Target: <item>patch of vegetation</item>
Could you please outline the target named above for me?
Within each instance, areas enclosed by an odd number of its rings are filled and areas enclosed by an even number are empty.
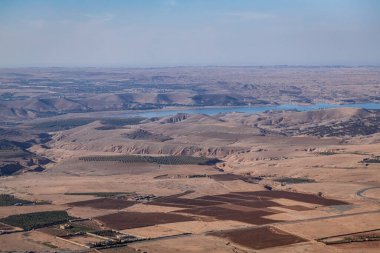
[[[34,202],[17,198],[15,196],[7,194],[0,194],[0,206],[10,206],[18,204],[23,205],[33,204]]]
[[[32,145],[28,142],[20,142],[5,140],[7,139],[3,139],[1,140],[0,141],[0,152],[5,152],[9,151],[14,152],[23,152],[24,150],[25,149],[30,147]]]
[[[30,160],[33,158],[38,157],[26,149],[30,147],[31,145],[29,141],[25,142],[19,142],[6,140],[2,139],[4,140],[0,140],[0,176],[5,176],[13,174],[24,168],[24,166],[20,164],[20,160]],[[0,138],[2,136],[0,133]]]
[[[10,163],[2,165],[0,165],[0,176],[6,176],[11,175],[23,169],[23,165],[22,167],[18,162],[14,163]]]
[[[94,129],[99,130],[112,130],[119,129],[122,127],[118,126],[105,125],[103,126],[97,127]]]
[[[99,231],[95,231],[91,233],[101,236],[108,237],[112,237],[117,235],[118,233],[112,230],[97,230]]]
[[[0,143],[0,152],[9,151],[15,151],[19,150],[19,148],[11,143],[12,142],[9,142],[5,140],[1,140]]]
[[[57,249],[58,247],[48,242],[43,242],[42,244],[48,247],[53,249]]]
[[[70,233],[74,234],[77,233],[90,232],[94,232],[95,230],[89,227],[81,225],[70,223],[71,228],[67,229]]]
[[[78,159],[85,161],[116,161],[126,163],[153,163],[169,165],[194,164],[199,165],[214,165],[219,162],[221,162],[221,160],[214,158],[201,157],[185,156],[148,156],[126,155],[120,155],[116,156],[93,156],[81,157]]]
[[[21,100],[25,100],[29,98],[29,96],[15,96],[15,94],[10,92],[7,92],[0,94],[0,100],[3,101],[12,101]]]
[[[63,119],[46,121],[38,123],[32,125],[32,129],[41,130],[48,132],[59,131],[66,130],[81,126],[86,125],[95,121],[100,120],[106,130],[124,126],[129,125],[135,125],[146,119],[141,117],[132,117],[128,118],[101,118],[103,119],[95,118],[81,118]]]
[[[128,117],[126,118],[110,118],[102,119],[101,122],[102,124],[107,125],[118,127],[116,126],[136,125],[139,124],[144,120],[147,118],[139,117]]]
[[[32,125],[32,128],[37,130],[41,130],[49,132],[66,130],[77,127],[81,126],[86,125],[95,121],[97,120],[93,118],[74,118],[72,119],[64,119],[48,121],[43,122],[35,124]]]
[[[321,125],[314,127],[309,127],[299,132],[302,134],[306,134],[324,137],[322,136],[331,137],[348,136],[369,135],[380,132],[380,117],[371,117],[364,119],[352,119],[348,121],[334,124],[335,125]]]
[[[223,105],[226,106],[237,106],[246,105],[246,103],[242,102],[241,99],[227,95],[221,94],[207,94],[205,95],[196,95],[192,97],[192,99],[196,105],[209,106]]]
[[[25,214],[13,215],[0,219],[0,222],[13,226],[22,228],[25,230],[29,230],[49,226],[69,221],[72,217],[69,216],[66,211],[48,211],[44,212],[29,213]]]
[[[108,197],[109,198],[121,196],[130,195],[135,194],[132,192],[76,192],[72,193],[64,193],[64,195],[82,195],[99,197],[106,198]]]
[[[326,151],[324,152],[319,152],[319,155],[328,156],[338,154],[336,152]]]
[[[361,163],[380,163],[380,156],[375,156],[377,157],[365,158],[361,161],[363,162]]]
[[[283,178],[275,179],[274,181],[286,184],[293,184],[308,183],[312,183],[316,182],[315,180],[306,178],[288,178],[287,177]]]
[[[123,136],[130,139],[139,140],[147,140],[164,142],[172,139],[171,137],[160,134],[155,134],[148,131],[141,129],[139,129],[135,131],[135,132],[127,134],[123,134],[122,136]]]
[[[189,175],[188,178],[200,178],[209,177],[205,174],[191,174],[193,175]]]

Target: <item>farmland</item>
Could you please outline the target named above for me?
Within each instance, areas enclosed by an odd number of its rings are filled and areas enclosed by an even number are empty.
[[[377,253],[378,245],[380,180],[379,165],[380,149],[379,110],[371,108],[346,108],[339,103],[362,103],[379,101],[379,69],[374,67],[278,67],[235,67],[124,69],[28,69],[0,70],[0,136],[0,252],[107,252],[190,253],[213,252],[229,253],[278,252]],[[295,106],[300,110],[283,110]],[[324,108],[332,105],[338,108]]]
[[[103,223],[108,227],[119,230],[133,228],[156,225],[166,223],[170,223],[188,221],[194,220],[191,217],[183,216],[178,214],[158,213],[148,213],[126,212],[121,212],[113,214],[97,217],[95,218]]]
[[[0,222],[17,227],[21,227],[25,230],[29,230],[50,225],[51,225],[68,221],[71,217],[64,211],[49,211],[47,212],[40,212],[32,213],[17,215],[12,215],[5,218],[0,219]]]
[[[122,192],[68,192],[64,194],[66,195],[83,196],[91,196],[107,198],[108,197],[117,197],[121,196],[130,195],[134,193]]]
[[[122,209],[131,206],[135,204],[135,202],[125,200],[121,200],[106,198],[101,198],[99,199],[90,200],[75,202],[69,203],[69,205],[74,206],[83,206],[101,209]]]
[[[12,195],[6,194],[0,194],[0,206],[5,206],[20,205],[39,205],[48,204],[48,202],[44,201],[36,201],[38,202],[21,199],[20,199]]]
[[[153,163],[169,165],[194,164],[199,165],[212,165],[221,161],[219,159],[202,157],[178,156],[133,156],[129,155],[125,156],[93,156],[81,157],[78,159],[85,161],[97,161],[99,162],[114,161],[126,163]]]
[[[229,232],[225,232],[213,233],[210,235],[227,238],[233,242],[237,244],[242,245],[248,248],[258,249],[262,249],[279,246],[282,246],[296,243],[305,242],[306,240],[302,238],[292,235],[280,230],[273,227],[268,226],[268,227],[255,228],[251,229],[238,230]]]
[[[278,178],[280,179],[276,179],[275,181],[285,184],[290,184],[307,183],[313,183],[316,181],[312,179],[302,178]]]

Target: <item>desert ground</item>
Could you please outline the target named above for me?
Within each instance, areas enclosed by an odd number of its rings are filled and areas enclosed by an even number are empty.
[[[297,103],[328,102],[376,102],[379,96],[380,72],[375,68],[278,68],[186,69],[118,70],[87,71],[83,78],[80,70],[51,69],[33,70],[0,70],[1,83],[10,83],[0,91],[8,99],[0,104],[4,117],[1,123],[0,165],[0,252],[236,252],[379,252],[380,240],[380,111],[360,108],[341,108],[310,111],[270,111],[252,114],[237,113],[203,114],[179,114],[155,118],[122,117],[120,113],[131,109],[130,104],[151,109],[151,100],[134,101],[138,94],[149,96],[155,88],[157,94],[181,94],[170,107],[203,106],[197,99],[201,90],[214,95],[206,101],[220,101],[215,105],[230,105],[215,98],[234,90],[236,101],[248,101],[248,95],[252,90],[250,101],[264,101],[269,104],[293,102],[303,96],[308,99]],[[59,93],[51,83],[64,76],[72,89]],[[110,97],[121,97],[133,102],[121,108],[109,101]],[[120,90],[88,92],[88,88],[100,89],[104,80],[112,75],[107,87]],[[60,103],[71,108],[67,100],[78,105],[75,110],[60,109]],[[98,108],[80,107],[78,100],[84,103],[92,101]],[[353,89],[360,81],[368,88]],[[77,91],[78,83],[84,83],[85,91]],[[14,81],[23,89],[12,90]],[[37,91],[34,85],[37,81],[42,87]],[[59,98],[52,98],[50,94],[62,94]],[[272,93],[264,92],[269,87],[274,87]],[[201,81],[210,85],[197,85]],[[92,87],[89,80],[98,84]],[[133,100],[129,97],[134,88]],[[126,86],[120,89],[122,80]],[[160,86],[163,81],[168,87]]]

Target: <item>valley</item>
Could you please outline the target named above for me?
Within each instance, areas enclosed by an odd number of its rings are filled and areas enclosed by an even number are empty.
[[[380,71],[375,67],[232,67],[125,69],[69,69],[53,68],[31,69],[1,69],[0,134],[0,252],[174,252],[335,252],[377,252],[379,247],[380,195],[380,110],[373,108],[353,107],[354,103],[379,103]],[[265,106],[280,106],[277,110],[262,110],[253,112],[185,113],[188,109],[242,106]],[[309,110],[284,110],[281,105],[312,106],[319,103],[334,104],[340,107]],[[186,110],[180,113],[159,114],[172,110]]]

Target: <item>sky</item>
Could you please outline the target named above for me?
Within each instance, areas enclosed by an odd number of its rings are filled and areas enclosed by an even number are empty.
[[[374,0],[134,0],[0,0],[0,67],[45,67],[49,66],[76,67],[153,67],[176,66],[227,66],[305,65],[380,65],[380,0]]]

